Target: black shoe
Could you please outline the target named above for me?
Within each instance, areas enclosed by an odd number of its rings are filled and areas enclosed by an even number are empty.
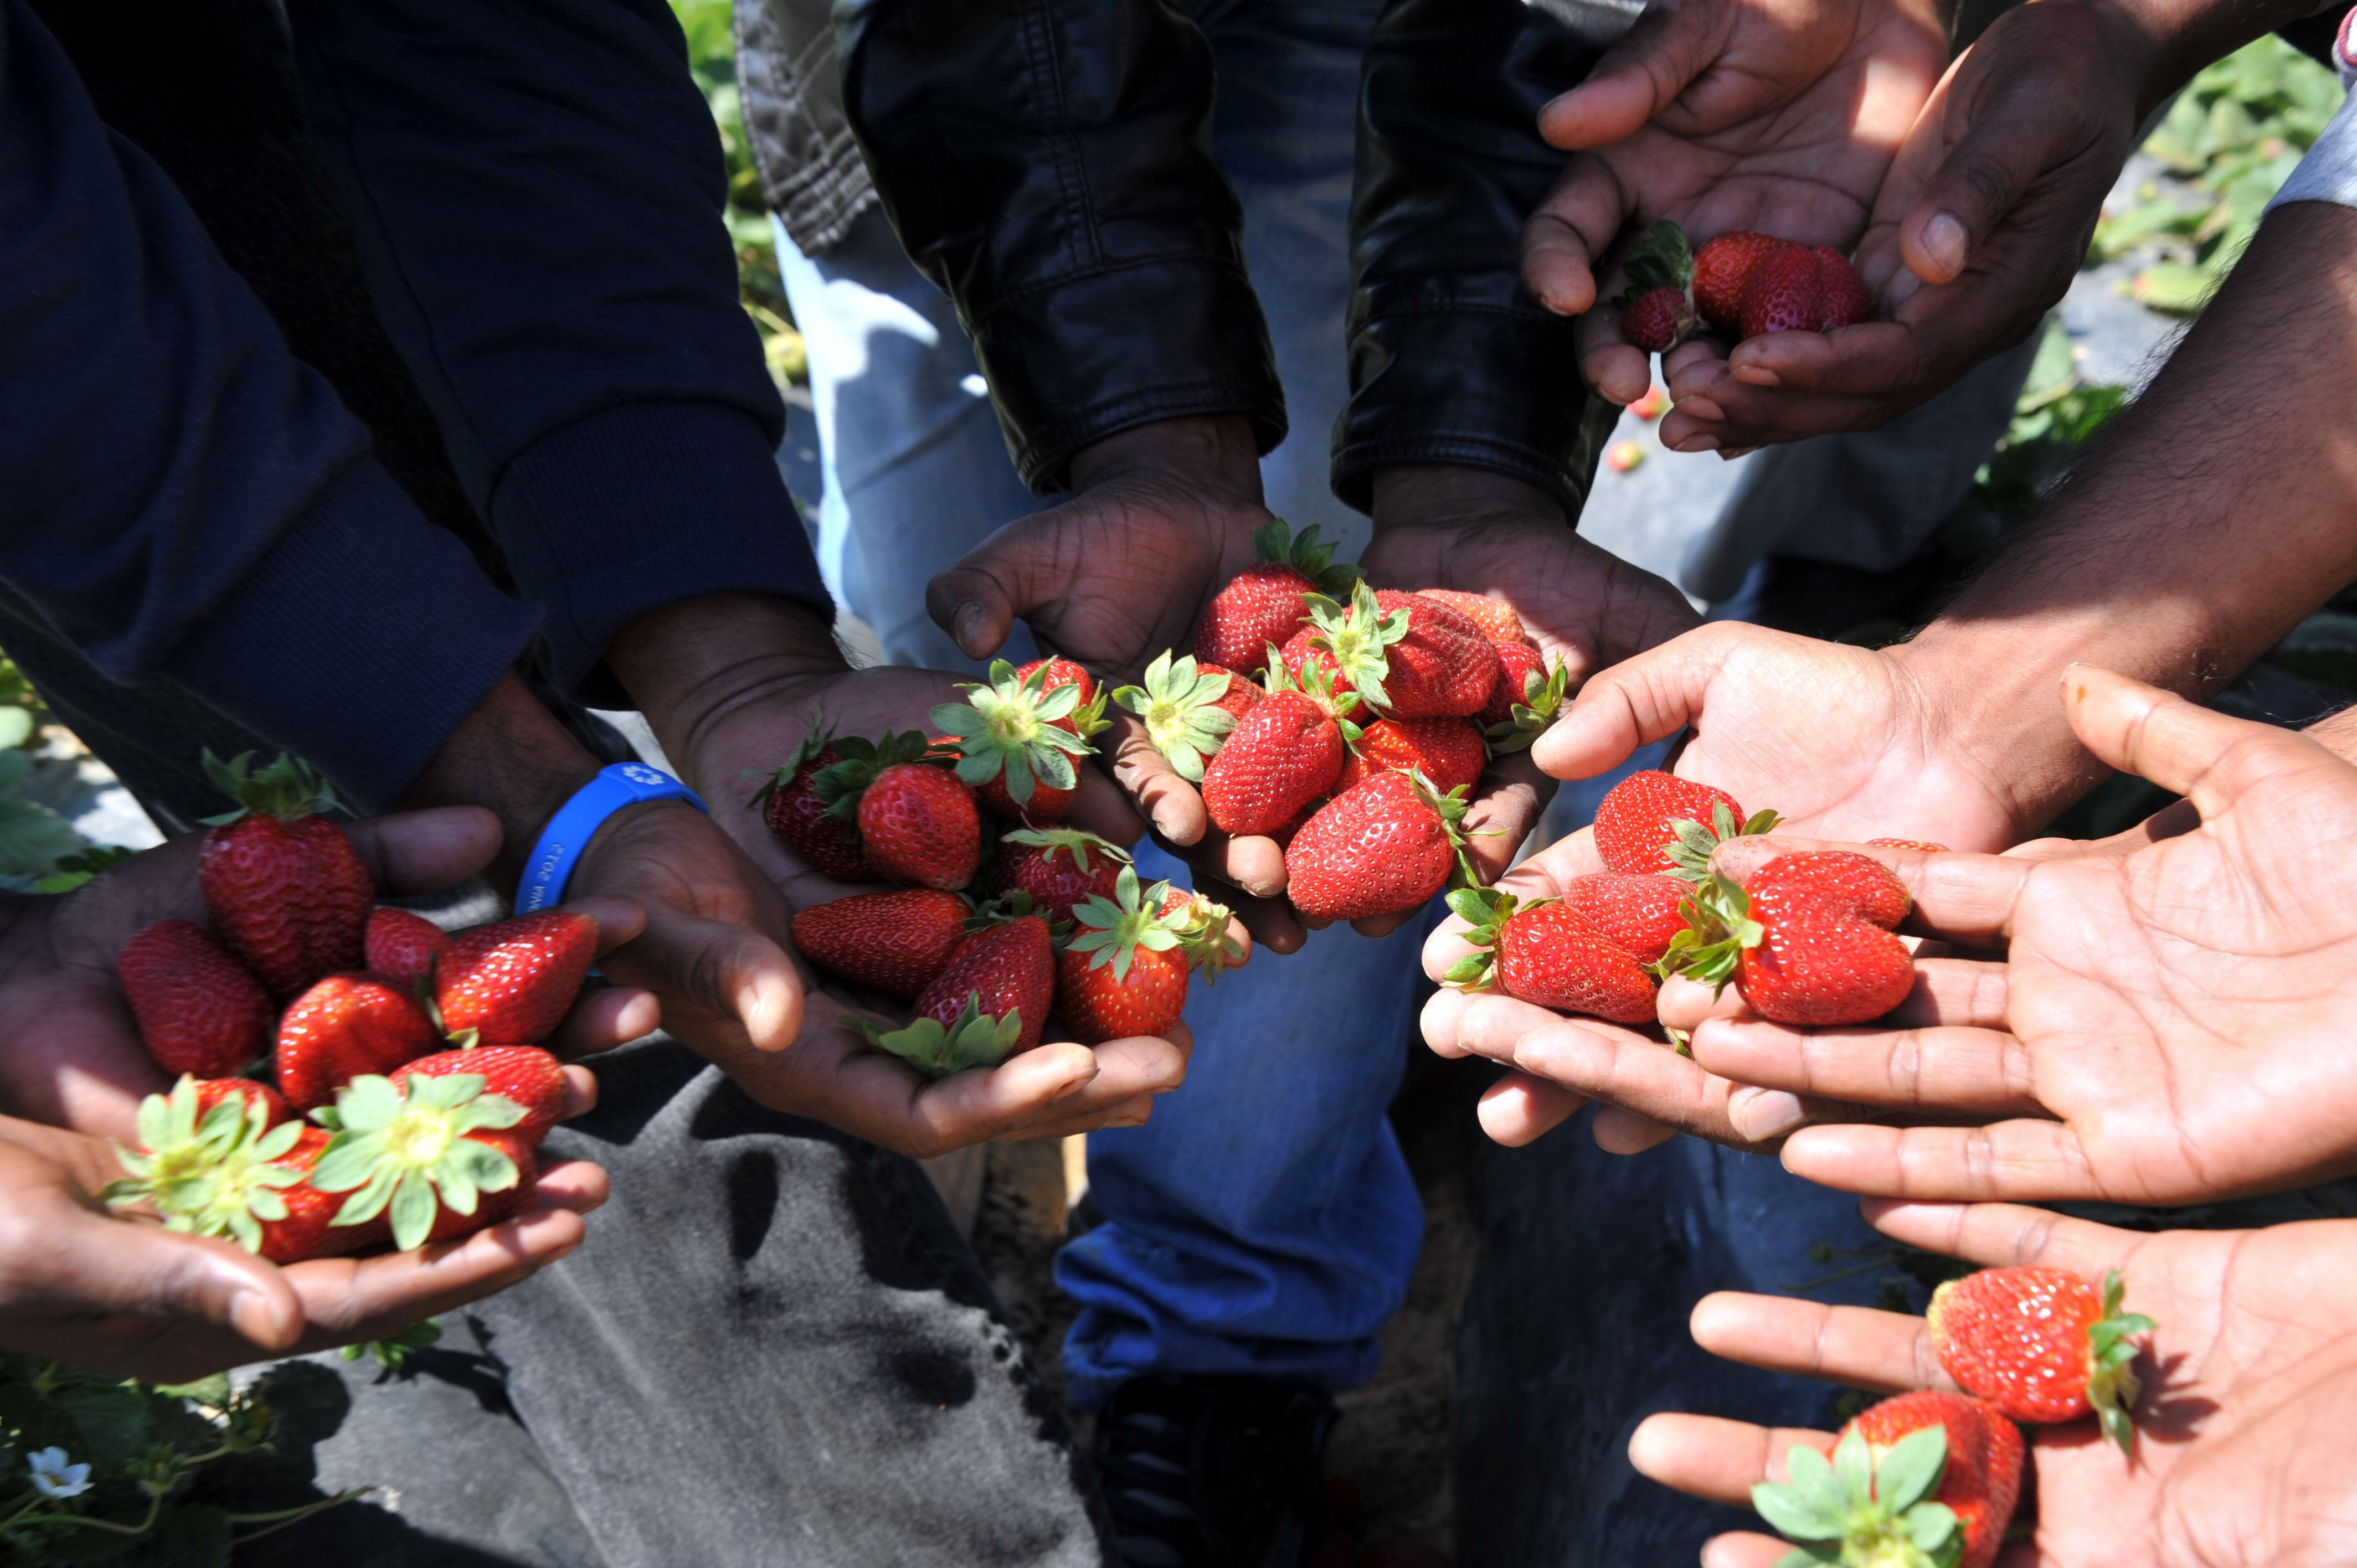
[[[1314,1552],[1324,1511],[1321,1458],[1336,1409],[1323,1390],[1247,1377],[1154,1377],[1136,1378],[1119,1385],[1099,1416],[1093,1454],[1098,1475],[1114,1520],[1117,1547],[1124,1568],[1292,1568]]]

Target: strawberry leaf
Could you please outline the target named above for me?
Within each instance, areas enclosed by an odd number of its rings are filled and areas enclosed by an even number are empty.
[[[1909,1434],[1890,1447],[1874,1474],[1873,1495],[1883,1506],[1895,1512],[1903,1512],[1935,1493],[1943,1475],[1948,1455],[1946,1429],[1935,1424]]]

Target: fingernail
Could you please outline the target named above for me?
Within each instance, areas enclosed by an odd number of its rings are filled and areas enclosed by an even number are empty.
[[[1725,416],[1722,407],[1707,397],[1691,396],[1678,402],[1675,405],[1678,411],[1685,413],[1695,417],[1717,421],[1724,420]]]
[[[1960,220],[1943,212],[1935,217],[1925,226],[1922,236],[1923,249],[1933,261],[1952,276],[1962,272],[1965,261],[1966,231]]]
[[[1775,388],[1781,386],[1781,378],[1773,371],[1764,367],[1748,364],[1733,367],[1733,372],[1736,378],[1749,385],[1764,388]]]
[[[1730,1102],[1729,1118],[1736,1130],[1749,1142],[1764,1142],[1791,1132],[1804,1123],[1805,1113],[1799,1097],[1785,1091],[1759,1090],[1739,1102]]]
[[[978,656],[979,650],[975,645],[985,610],[978,601],[967,600],[960,605],[953,617],[953,635],[961,649],[971,656]]]

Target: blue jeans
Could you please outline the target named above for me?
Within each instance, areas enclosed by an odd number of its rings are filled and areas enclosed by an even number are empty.
[[[1213,987],[1196,987],[1186,1015],[1198,1043],[1189,1080],[1144,1126],[1090,1137],[1090,1190],[1105,1221],[1063,1250],[1057,1279],[1083,1306],[1064,1350],[1074,1397],[1092,1405],[1117,1381],[1144,1373],[1248,1373],[1340,1386],[1374,1370],[1377,1330],[1400,1303],[1421,1241],[1422,1209],[1384,1112],[1401,1075],[1420,996],[1420,922],[1376,942],[1336,928],[1283,960],[1265,953]],[[876,629],[893,661],[954,669],[971,667],[922,609],[925,581],[999,526],[1040,507],[1017,478],[952,307],[908,263],[879,213],[870,211],[828,255],[805,259],[780,234],[786,288],[808,345],[822,447],[821,562],[838,597]],[[1245,208],[1247,264],[1267,317],[1288,404],[1291,434],[1262,464],[1269,506],[1298,526],[1315,522],[1355,556],[1369,525],[1333,499],[1328,481],[1329,433],[1346,397],[1343,327],[1349,285],[1347,238],[1360,58],[1380,5],[1373,0],[1200,0],[1191,10],[1214,44],[1221,73],[1214,146]],[[1183,865],[1150,850],[1140,856],[1141,875],[1186,878]]]

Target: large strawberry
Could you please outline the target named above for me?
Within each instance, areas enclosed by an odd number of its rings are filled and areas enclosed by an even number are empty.
[[[1663,873],[1698,883],[1706,875],[1711,851],[1725,838],[1770,832],[1779,818],[1766,810],[1747,820],[1733,797],[1716,788],[1657,770],[1643,770],[1621,779],[1599,802],[1594,817],[1594,844],[1608,867],[1625,875]]]
[[[973,910],[959,895],[931,888],[910,888],[847,897],[811,907],[796,914],[791,929],[795,944],[804,957],[846,979],[902,998],[913,998],[942,970],[968,934],[964,925]]]
[[[1073,712],[1054,722],[1083,740],[1091,740],[1108,725],[1103,716],[1104,701],[1093,676],[1080,663],[1059,657],[1046,657],[1026,662],[1013,670],[1017,682],[1028,682],[1036,675],[1042,692],[1049,694],[1069,685],[1078,690],[1077,703]]]
[[[1563,901],[1642,964],[1657,963],[1680,933],[1689,928],[1684,906],[1693,888],[1682,880],[1663,875],[1628,875],[1602,872],[1573,878],[1563,889]]]
[[[1023,915],[996,925],[960,950],[950,963],[915,999],[912,1022],[901,1030],[883,1031],[863,1020],[849,1020],[877,1047],[897,1056],[928,1077],[941,1077],[976,1066],[992,1066],[1007,1057],[1039,1046],[1054,1000],[1056,962],[1049,929],[1037,915]]]
[[[1462,837],[1457,827],[1466,809],[1461,790],[1442,794],[1419,774],[1385,773],[1370,779],[1330,801],[1296,832],[1285,852],[1288,895],[1297,908],[1313,918],[1334,921],[1364,918],[1415,908],[1443,890],[1454,871],[1465,866]]]
[[[1492,644],[1501,666],[1501,677],[1489,702],[1475,720],[1484,731],[1491,751],[1501,754],[1527,750],[1537,736],[1554,724],[1561,710],[1567,688],[1568,668],[1559,658],[1549,666],[1539,651],[1521,644]]]
[[[1024,666],[1024,674],[1002,659],[992,663],[987,682],[964,684],[969,702],[936,705],[931,720],[956,740],[960,754],[955,776],[979,792],[996,815],[1042,823],[1058,822],[1068,812],[1079,778],[1073,759],[1093,752],[1080,725],[1102,729],[1101,701],[1087,672],[1065,660],[1039,660]]]
[[[2077,1276],[2051,1267],[2027,1265],[1983,1270],[1936,1288],[1927,1314],[1928,1328],[1944,1369],[1959,1385],[2015,1420],[2039,1423],[2061,1423],[2095,1413],[2105,1435],[2133,1453],[2131,1410],[2142,1390],[2131,1369],[2137,1353],[2136,1339],[2156,1327],[2149,1316],[2122,1311],[2125,1285],[2118,1270],[2106,1274],[2101,1291]]]
[[[1864,321],[1867,314],[1867,300],[1862,283],[1849,262],[1839,252],[1826,246],[1804,247],[1794,243],[1761,260],[1749,275],[1744,292],[1738,328],[1744,339],[1778,331],[1820,331]]]
[[[388,1219],[395,1247],[404,1250],[481,1229],[514,1212],[529,1196],[537,1178],[531,1141],[521,1130],[530,1112],[522,1103],[488,1091],[486,1076],[476,1071],[404,1074],[400,1081],[372,1073],[356,1078],[339,1091],[333,1114],[335,1135],[308,1180],[322,1194],[348,1194],[331,1223],[352,1228]]]
[[[1125,686],[1112,693],[1113,703],[1143,720],[1152,744],[1183,779],[1200,783],[1208,759],[1215,756],[1243,714],[1260,694],[1258,687],[1222,666],[1200,666],[1192,656],[1176,659],[1167,650],[1146,668],[1142,685]]]
[[[1060,960],[1057,1006],[1078,1042],[1090,1045],[1122,1037],[1163,1035],[1178,1021],[1185,1006],[1189,963],[1180,938],[1185,917],[1168,912],[1167,883],[1141,890],[1134,867],[1122,867],[1114,897],[1092,897],[1073,908],[1073,932]]]
[[[1449,894],[1449,908],[1469,923],[1463,938],[1479,950],[1454,964],[1445,977],[1448,983],[1475,991],[1493,985],[1505,994],[1543,1006],[1631,1025],[1651,1023],[1656,1015],[1657,981],[1640,961],[1563,900],[1537,900],[1525,904],[1497,889],[1468,887]]]
[[[1253,535],[1260,563],[1246,568],[1220,590],[1207,607],[1192,650],[1198,663],[1253,673],[1263,669],[1268,648],[1283,645],[1300,625],[1304,615],[1302,596],[1313,593],[1332,595],[1344,592],[1358,574],[1356,566],[1331,564],[1335,545],[1318,543],[1318,528],[1314,524],[1294,538],[1283,519],[1274,519]]]
[[[301,762],[284,756],[256,773],[249,752],[225,764],[208,752],[204,758],[207,774],[237,803],[237,811],[210,819],[199,865],[199,885],[210,917],[225,943],[282,1003],[296,995],[326,974],[358,969],[363,961],[363,931],[376,896],[371,877],[341,832],[321,813],[339,808],[333,789]]]
[[[1306,600],[1313,629],[1307,647],[1332,660],[1338,690],[1347,683],[1378,715],[1398,718],[1469,716],[1481,712],[1501,673],[1495,650],[1476,624],[1442,602],[1415,594],[1372,590],[1360,583],[1348,607],[1318,595]]]
[[[534,1045],[553,1034],[578,995],[597,954],[597,924],[588,915],[553,909],[489,924],[457,933],[437,962],[434,989],[443,1026],[454,1039],[493,1045]]]
[[[410,985],[386,977],[354,972],[325,977],[291,1004],[279,1022],[274,1052],[277,1084],[292,1107],[304,1112],[329,1103],[339,1087],[357,1075],[387,1073],[441,1047],[443,1036]]]
[[[1730,333],[1738,328],[1744,292],[1755,269],[1768,257],[1795,247],[1796,242],[1753,231],[1734,231],[1713,237],[1695,250],[1692,265],[1692,294],[1697,312],[1707,324]]]
[[[472,1074],[484,1079],[482,1093],[502,1097],[522,1107],[524,1115],[508,1133],[533,1147],[564,1113],[566,1093],[562,1064],[548,1051],[531,1046],[479,1046],[436,1053],[412,1062],[390,1076],[396,1088],[405,1088],[412,1079]]]
[[[117,961],[121,983],[150,1056],[167,1071],[219,1079],[238,1074],[271,1049],[275,1010],[269,995],[249,970],[191,921],[167,918],[144,928],[124,946]]]
[[[992,888],[996,893],[1021,892],[1029,897],[1033,909],[1052,924],[1069,921],[1074,906],[1090,897],[1112,897],[1123,869],[1131,862],[1129,854],[1099,836],[1071,828],[1011,831],[1002,838],[999,857],[992,875]]]
[[[450,939],[439,927],[417,915],[393,908],[381,908],[372,912],[365,929],[365,965],[369,972],[414,984],[430,980],[440,955],[448,948]]]
[[[853,812],[835,810],[835,800],[821,794],[815,784],[820,775],[838,763],[850,761],[873,767],[877,763],[877,745],[860,737],[834,738],[831,725],[823,721],[813,729],[791,758],[768,779],[748,803],[761,806],[769,828],[782,845],[809,863],[824,876],[841,882],[862,882],[870,875]]]
[[[890,735],[869,746],[870,757],[847,757],[820,772],[813,781],[813,789],[834,814],[855,822],[862,838],[868,876],[948,890],[962,888],[971,881],[980,858],[980,817],[973,791],[949,769],[918,758],[947,759],[940,746],[914,731]]]
[[[1717,872],[1694,895],[1692,930],[1677,939],[1662,961],[1664,967],[1722,989],[1732,977],[1751,1010],[1771,1021],[1807,1027],[1864,1023],[1891,1011],[1913,986],[1912,956],[1893,931],[1911,905],[1903,885],[1878,861],[1849,851],[1811,851],[1778,855],[1739,884]]]
[[[1356,733],[1356,726],[1331,712],[1332,695],[1313,672],[1308,690],[1293,686],[1281,662],[1272,663],[1269,691],[1237,724],[1205,771],[1201,790],[1209,818],[1221,831],[1236,835],[1271,835],[1290,825],[1307,806],[1329,791],[1344,768],[1346,737]]]
[[[1339,794],[1382,772],[1423,772],[1439,792],[1473,789],[1488,764],[1488,749],[1477,726],[1468,718],[1446,717],[1430,719],[1382,719],[1364,726],[1351,744],[1343,769],[1333,789]]]
[[[1440,601],[1472,621],[1493,644],[1524,646],[1526,633],[1517,611],[1507,601],[1492,596],[1448,589],[1428,588],[1416,590],[1422,596]]]
[[[1770,1523],[1804,1547],[1792,1557],[1802,1563],[1839,1563],[1848,1568],[1989,1568],[2002,1546],[2022,1482],[2026,1449],[2019,1430],[1991,1406],[1964,1395],[1925,1390],[1885,1401],[1866,1410],[1844,1427],[1831,1460],[1802,1445],[1788,1451],[1788,1482],[1755,1486],[1753,1505]]]

